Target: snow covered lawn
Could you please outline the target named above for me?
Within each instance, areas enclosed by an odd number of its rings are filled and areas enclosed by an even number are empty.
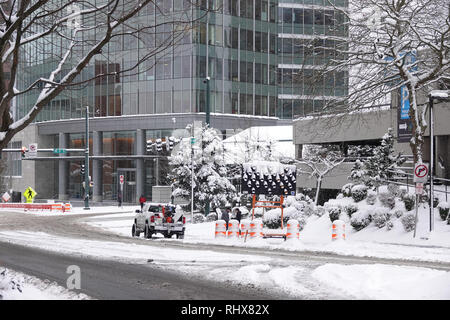
[[[0,300],[83,300],[91,298],[83,294],[79,294],[71,291],[47,280],[44,281],[34,277],[26,275],[22,273],[0,267]]]

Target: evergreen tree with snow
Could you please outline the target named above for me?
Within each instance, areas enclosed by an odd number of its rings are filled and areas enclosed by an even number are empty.
[[[368,186],[377,188],[378,186],[389,183],[387,181],[392,179],[395,175],[402,172],[397,168],[405,162],[406,158],[401,153],[395,154],[394,145],[394,137],[392,128],[389,128],[387,133],[382,138],[381,145],[374,148],[373,151],[373,156],[363,160],[356,160],[355,164],[352,169],[349,179],[357,183],[362,183]]]
[[[198,142],[200,146],[194,146],[194,203],[195,209],[204,212],[208,202],[214,207],[222,207],[234,197],[236,192],[235,188],[228,179],[228,171],[223,156],[223,143],[221,138],[216,130],[207,126],[203,126],[200,131],[200,138]],[[178,152],[170,158],[170,163],[173,167],[171,175],[174,197],[180,197],[187,200],[191,200],[191,147],[184,143],[180,147]]]

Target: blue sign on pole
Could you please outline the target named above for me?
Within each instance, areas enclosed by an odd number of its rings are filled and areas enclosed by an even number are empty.
[[[401,102],[400,119],[406,120],[410,118],[409,115],[410,104],[409,97],[409,92],[406,86],[402,86],[400,89],[401,95]]]

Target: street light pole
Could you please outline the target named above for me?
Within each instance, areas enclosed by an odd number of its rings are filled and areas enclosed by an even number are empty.
[[[89,167],[89,120],[88,122],[89,114],[89,108],[90,107],[86,106],[85,125],[85,134],[86,138],[85,149],[85,192],[84,204],[85,204],[84,210],[90,210],[89,203],[89,193],[90,189],[89,180],[89,176],[90,172]]]
[[[434,121],[433,112],[434,100],[443,101],[450,101],[449,96],[449,92],[444,90],[434,90],[429,93],[429,115],[430,149],[430,164],[429,168],[430,190],[429,208],[430,212],[430,232],[434,230],[434,210],[433,206],[434,198],[434,182],[433,178],[434,168]]]
[[[204,82],[206,83],[206,117],[205,121],[208,128],[210,127],[210,78],[211,77],[207,76]],[[206,216],[207,215],[210,213],[210,202],[208,201],[206,201],[205,212]]]

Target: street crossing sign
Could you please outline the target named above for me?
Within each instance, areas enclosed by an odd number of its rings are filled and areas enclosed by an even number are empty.
[[[33,188],[29,187],[25,190],[24,195],[25,199],[26,197],[26,203],[33,203],[33,200],[34,198],[37,194],[35,190]]]
[[[57,149],[53,149],[53,153],[58,154],[66,153],[67,151],[66,149],[56,148]]]
[[[123,185],[124,183],[124,175],[120,175],[120,184]]]

